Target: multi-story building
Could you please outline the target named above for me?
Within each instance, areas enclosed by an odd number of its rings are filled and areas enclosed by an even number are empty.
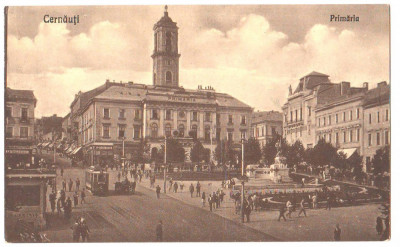
[[[154,26],[153,75],[153,85],[138,84],[133,82],[123,83],[117,83],[108,81],[103,85],[88,92],[78,93],[71,105],[71,124],[77,123],[78,139],[78,145],[83,148],[84,156],[87,162],[91,164],[122,157],[133,160],[139,143],[145,138],[151,149],[160,147],[166,137],[175,136],[188,150],[195,139],[200,140],[204,146],[212,151],[215,149],[217,141],[224,139],[239,143],[241,139],[249,137],[251,116],[253,109],[249,106],[229,95],[222,93],[218,93],[210,86],[204,88],[200,85],[197,90],[185,89],[179,85],[178,27],[165,10],[163,17]]]
[[[282,136],[283,128],[282,130],[283,115],[281,112],[273,111],[264,111],[260,112],[254,112],[252,115],[251,127],[251,131],[252,137],[259,141],[260,147],[265,146],[267,142],[273,139],[277,135]]]
[[[337,84],[332,84],[331,86],[326,92],[335,97],[330,97],[318,103],[315,109],[316,127],[315,126],[316,142],[320,139],[323,139],[332,144],[340,150],[338,151],[345,153],[349,159],[349,157],[356,152],[361,155],[363,155],[363,148],[362,144],[363,136],[363,130],[362,126],[363,116],[363,111],[362,104],[365,94],[369,90],[366,82],[363,87],[359,88],[351,87],[349,82],[342,82]]]
[[[363,116],[364,136],[363,144],[364,148],[363,153],[367,171],[369,171],[371,162],[377,150],[387,145],[390,145],[390,86],[385,82],[380,82],[377,87],[368,91],[363,102],[363,106],[364,112]]]

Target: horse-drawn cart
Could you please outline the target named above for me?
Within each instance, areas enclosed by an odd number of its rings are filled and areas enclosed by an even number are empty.
[[[127,179],[121,182],[116,182],[115,185],[115,193],[118,194],[134,194],[135,192],[136,186],[136,182],[131,182]]]

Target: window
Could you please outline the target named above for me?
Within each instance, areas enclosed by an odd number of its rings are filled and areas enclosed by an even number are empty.
[[[12,107],[6,107],[6,109],[5,116],[8,117],[12,117]]]
[[[324,116],[323,118],[323,124],[325,127],[326,124],[326,120]]]
[[[293,113],[294,112],[290,111],[290,121],[293,122]]]
[[[302,119],[302,108],[300,108],[300,122]]]
[[[135,125],[134,128],[134,134],[133,138],[140,138],[141,128],[141,126]]]
[[[168,84],[172,83],[172,73],[169,71],[167,71],[166,74],[166,83]]]
[[[271,132],[274,137],[276,134],[276,128],[275,127],[271,127]]]
[[[241,139],[244,140],[246,139],[246,131],[245,130],[241,130]]]
[[[368,146],[371,146],[372,144],[372,136],[370,132],[368,135]]]
[[[312,107],[308,106],[308,116],[311,116],[311,108]]]
[[[139,109],[135,109],[134,115],[135,113],[134,118],[136,120],[140,120],[141,118],[141,110]]]
[[[385,121],[389,121],[389,111],[390,110],[386,109],[385,114]]]
[[[233,124],[233,117],[234,116],[230,115],[228,117],[228,124]]]
[[[192,125],[191,133],[192,137],[192,138],[197,139],[197,125]]]
[[[198,121],[198,116],[197,112],[194,111],[192,114],[192,121]]]
[[[335,135],[335,143],[337,143],[338,145],[339,141],[339,134],[338,131]]]
[[[261,135],[263,138],[264,134],[264,128],[265,127],[261,126]],[[266,127],[267,129],[267,126]]]
[[[335,114],[335,123],[338,123],[338,114]]]
[[[231,131],[230,130],[227,134],[227,138],[229,142],[233,141],[233,132]]]
[[[384,143],[385,145],[389,145],[389,131],[385,131]]]
[[[357,109],[356,112],[356,116],[358,120],[360,116],[360,111],[358,107]]]
[[[347,121],[346,120],[346,112],[343,112],[343,122]]]
[[[369,117],[369,124],[373,123],[372,122],[372,114],[370,112]]]
[[[328,120],[328,125],[331,125],[331,115],[329,115]]]
[[[356,132],[356,141],[359,142],[360,140],[360,129],[357,129]]]
[[[206,141],[210,141],[210,135],[211,137],[210,133],[211,135],[210,130],[210,126],[205,126],[204,134],[205,138]]]
[[[166,51],[169,52],[171,51],[172,45],[172,37],[171,32],[166,32]]]
[[[178,128],[179,133],[179,137],[184,137],[185,126],[182,124],[180,124]]]
[[[221,129],[219,128],[217,128],[216,133],[216,140],[220,141],[218,140],[220,140],[220,135]]]
[[[246,125],[246,116],[242,116],[241,119],[241,125]]]
[[[110,117],[110,109],[106,108],[104,108],[103,111],[103,117],[107,119],[111,118]]]
[[[256,137],[259,137],[259,128],[257,126],[256,131]]]
[[[124,119],[125,117],[125,109],[120,109],[119,112],[119,117],[120,119]]]
[[[6,137],[13,137],[13,127],[7,127],[6,130]]]
[[[28,127],[20,127],[20,137],[25,138],[29,137],[28,136]]]
[[[216,114],[216,122],[219,126],[220,122],[220,114]]]
[[[322,119],[318,118],[318,125],[320,128],[321,124],[321,120]]]
[[[349,133],[349,141],[352,142],[353,142],[353,130],[350,130]]]
[[[379,147],[380,143],[380,133],[378,133],[380,132],[376,133],[376,140],[377,138],[376,143]]]
[[[154,109],[152,111],[151,119],[158,119],[158,110]]]
[[[379,113],[381,112],[377,112],[377,123],[381,122],[380,121],[380,114]]]
[[[28,119],[28,109],[26,108],[21,108],[21,121],[25,121],[25,123]]]
[[[205,115],[205,121],[207,122],[211,122],[211,113],[210,112],[206,112]]]
[[[179,113],[179,117],[180,119],[184,119],[186,115],[184,111],[180,111]]]
[[[108,125],[103,125],[103,138],[110,138],[110,126]]]
[[[171,120],[172,119],[171,114],[171,110],[167,109],[165,113],[166,113],[165,116],[166,121],[167,120]]]
[[[329,132],[328,137],[328,142],[331,142],[331,134]]]
[[[298,110],[295,110],[295,120],[297,123],[298,119]]]
[[[126,126],[124,125],[118,125],[118,137],[120,138],[124,138],[125,136],[125,130]]]
[[[166,124],[165,127],[165,136],[170,137],[171,135],[171,125],[170,124]]]
[[[353,118],[352,111],[350,109],[349,116],[350,122]]]
[[[344,131],[343,134],[343,143],[346,143],[346,131]]]
[[[156,123],[153,123],[151,126],[151,137],[153,138],[157,138],[158,136],[158,127]]]

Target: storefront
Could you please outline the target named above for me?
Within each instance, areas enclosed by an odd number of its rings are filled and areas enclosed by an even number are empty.
[[[94,143],[84,148],[84,156],[85,162],[86,162],[91,165],[89,166],[100,165],[104,165],[112,163],[114,159],[114,144],[112,143]]]

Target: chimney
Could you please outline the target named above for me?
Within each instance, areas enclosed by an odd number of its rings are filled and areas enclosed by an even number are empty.
[[[341,82],[341,95],[343,95],[347,94],[350,88],[350,82],[346,82],[345,81]]]
[[[383,82],[379,82],[377,86],[379,88],[386,86],[387,86],[387,82],[385,81],[381,81]]]
[[[367,91],[368,89],[368,82],[364,82],[363,85],[363,89],[364,87]]]

